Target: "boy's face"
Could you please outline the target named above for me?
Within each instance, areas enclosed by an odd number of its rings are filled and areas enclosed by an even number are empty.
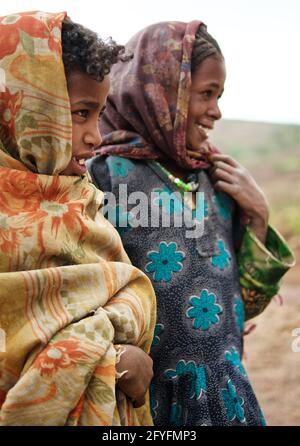
[[[221,58],[209,57],[201,63],[192,76],[192,83],[187,122],[186,137],[186,141],[187,147],[192,150],[201,152],[202,144],[208,137],[207,131],[213,128],[215,121],[221,118],[221,112],[218,105],[218,101],[223,92],[226,74],[224,62]]]
[[[102,140],[98,125],[99,119],[105,108],[105,105],[110,86],[109,77],[105,76],[104,80],[101,82],[96,81],[86,74],[79,71],[72,71],[67,79],[68,89],[71,108],[72,122],[72,158],[69,164],[62,173],[64,175],[82,175],[86,173],[86,169],[84,162],[89,158],[94,156],[94,148],[100,145]]]

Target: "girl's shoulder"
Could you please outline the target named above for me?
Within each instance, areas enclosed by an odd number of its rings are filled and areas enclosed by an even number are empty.
[[[111,183],[109,170],[108,166],[106,162],[107,157],[98,155],[98,156],[88,160],[86,163],[87,168],[94,184],[100,189],[104,191],[108,191],[111,190]]]
[[[121,183],[128,183],[132,184],[147,180],[150,168],[148,167],[147,163],[142,160],[136,160],[118,156],[116,155],[102,156],[104,155],[98,155],[86,163],[94,184],[103,190],[111,190],[112,186]]]

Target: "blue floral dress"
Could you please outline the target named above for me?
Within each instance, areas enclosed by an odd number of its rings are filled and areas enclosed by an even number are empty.
[[[116,214],[110,218],[119,231],[126,251],[134,265],[145,272],[152,281],[157,297],[157,323],[151,353],[154,363],[154,376],[150,389],[152,415],[155,425],[184,426],[211,425],[264,425],[265,421],[241,360],[243,351],[243,331],[245,314],[233,237],[235,210],[234,202],[224,194],[215,192],[206,171],[198,171],[199,191],[204,193],[203,211],[200,217],[204,219],[202,237],[188,238],[186,231],[191,229],[195,223],[195,215],[191,214],[191,221],[186,221],[186,227],[163,227],[154,219],[156,227],[143,227],[143,222],[138,226],[134,222],[132,211],[136,203],[127,206],[119,197],[119,185],[126,185],[128,194],[143,191],[148,198],[148,211],[171,220],[182,213],[185,205],[179,200],[170,201],[166,199],[168,193],[179,192],[166,176],[154,168],[154,164],[130,160],[115,156],[96,157],[88,168],[96,185],[105,192],[112,192],[117,197]],[[107,205],[106,210],[109,219],[111,213]]]

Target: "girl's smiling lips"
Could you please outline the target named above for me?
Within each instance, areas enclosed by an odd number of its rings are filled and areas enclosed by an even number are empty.
[[[209,132],[213,129],[213,125],[205,125],[196,122],[197,129],[198,129],[200,137],[204,140],[203,141],[207,140],[209,137]]]

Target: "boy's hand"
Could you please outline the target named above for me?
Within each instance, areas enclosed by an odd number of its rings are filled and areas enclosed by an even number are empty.
[[[249,219],[249,225],[261,242],[265,244],[269,215],[269,208],[267,200],[263,192],[257,184],[247,169],[228,155],[220,154],[213,154],[208,157],[212,163],[211,178],[214,184],[215,189],[226,193],[234,199],[243,210],[246,215]]]
[[[153,376],[153,362],[149,355],[144,352],[143,350],[136,346],[126,344],[124,347],[124,351],[121,355],[119,363],[116,366],[117,372],[122,373],[120,372],[127,371],[117,382],[118,387],[133,401],[134,407],[141,407],[145,402],[145,395],[148,389]]]

